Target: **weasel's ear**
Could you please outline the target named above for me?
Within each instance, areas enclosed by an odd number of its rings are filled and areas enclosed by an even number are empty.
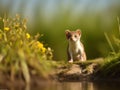
[[[80,35],[81,35],[81,31],[82,30],[78,29],[75,31]]]
[[[70,30],[66,30],[65,32],[67,39],[69,39],[71,35],[71,31]]]

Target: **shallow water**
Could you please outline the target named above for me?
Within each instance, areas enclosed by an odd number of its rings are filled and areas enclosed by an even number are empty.
[[[13,87],[15,86],[9,87],[2,86],[2,88],[0,85],[0,90],[120,90],[120,82],[111,82],[113,81],[109,82],[102,81],[98,82],[93,82],[84,81],[80,82],[40,82],[39,85],[35,85],[23,87],[18,86],[20,87]]]

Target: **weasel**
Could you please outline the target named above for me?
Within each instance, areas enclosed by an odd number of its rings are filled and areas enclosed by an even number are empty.
[[[82,61],[86,61],[86,54],[84,50],[84,47],[80,40],[81,36],[81,30],[78,29],[75,31],[66,30],[65,32],[68,42],[67,53],[68,57],[68,61],[71,63],[76,60]]]

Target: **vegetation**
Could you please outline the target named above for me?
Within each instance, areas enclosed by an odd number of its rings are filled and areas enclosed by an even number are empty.
[[[118,22],[118,24],[119,32],[117,36],[113,36],[112,39],[113,39],[112,43],[111,41],[107,34],[105,33],[106,38],[110,47],[112,51],[110,54],[109,56],[108,54],[108,57],[104,59],[104,61],[101,66],[98,72],[97,71],[97,76],[100,77],[102,78],[100,79],[106,78],[110,78],[114,79],[117,78],[118,79],[119,78],[120,80],[119,76],[120,78],[120,27],[119,18],[117,18]],[[117,49],[116,50],[113,46],[113,44],[115,44]]]
[[[38,75],[42,77],[46,77],[48,72],[50,69],[52,65],[52,61],[51,62],[48,60],[52,60],[52,55],[52,51],[50,47],[46,48],[42,42],[38,41],[39,36],[42,36],[38,34],[33,37],[27,32],[26,19],[23,19],[18,15],[17,14],[15,18],[9,18],[5,16],[4,18],[0,18],[0,22],[2,27],[0,29],[0,72],[2,71],[5,75],[8,74],[12,81],[13,79],[14,81],[15,77],[23,76],[26,82],[29,83],[30,81],[30,76],[33,75]]]

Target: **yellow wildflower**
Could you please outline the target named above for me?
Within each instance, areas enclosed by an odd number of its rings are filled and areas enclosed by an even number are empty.
[[[29,39],[30,38],[30,34],[28,33],[26,33],[26,38]]]
[[[43,44],[38,41],[37,42],[37,47],[39,48],[43,48]]]
[[[42,49],[41,47],[42,52],[45,53],[46,49],[44,46]]]
[[[36,42],[37,46],[36,44],[37,48],[38,48],[43,52],[41,53],[45,53],[46,49],[43,44],[38,41]]]
[[[5,31],[9,31],[11,29],[9,27],[5,27],[4,29]]]

